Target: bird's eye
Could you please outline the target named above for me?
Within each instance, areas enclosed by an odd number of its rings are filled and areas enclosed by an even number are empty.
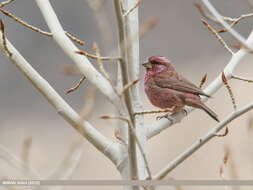
[[[152,64],[160,64],[158,62],[154,61],[153,60]]]

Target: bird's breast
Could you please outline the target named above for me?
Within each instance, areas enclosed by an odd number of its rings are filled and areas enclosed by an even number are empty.
[[[183,100],[179,97],[181,97],[181,93],[170,89],[165,88],[161,88],[157,86],[153,80],[154,79],[148,79],[144,84],[145,88],[145,92],[147,96],[151,103],[155,106],[163,109],[170,108],[174,106],[183,106]]]

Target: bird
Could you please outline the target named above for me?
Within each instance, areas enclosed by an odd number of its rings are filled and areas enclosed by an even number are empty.
[[[210,95],[206,94],[203,90],[195,85],[189,81],[182,75],[177,72],[168,58],[163,56],[152,56],[148,58],[148,62],[141,64],[146,68],[146,72],[144,78],[144,86],[145,92],[151,104],[155,106],[163,109],[167,109],[169,112],[173,113],[182,111],[186,105],[196,108],[204,110],[208,115],[218,122],[219,120],[217,114],[204,104],[201,100],[200,96],[210,97]],[[162,116],[158,116],[157,119],[166,118],[172,120],[169,114],[167,114]]]

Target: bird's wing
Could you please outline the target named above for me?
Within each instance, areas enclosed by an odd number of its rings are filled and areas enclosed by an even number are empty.
[[[164,73],[159,73],[159,75],[152,76],[155,78],[153,78],[157,86],[158,86],[161,88],[167,88],[182,92],[195,94],[198,95],[202,95],[207,97],[211,97],[210,96],[203,92],[202,89],[201,89],[181,76],[173,74],[166,72],[162,72]]]

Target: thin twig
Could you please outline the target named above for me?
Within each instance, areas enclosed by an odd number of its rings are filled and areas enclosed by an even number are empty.
[[[72,41],[77,43],[82,46],[86,45],[85,44],[85,42],[79,39],[68,32],[65,31],[65,33]]]
[[[98,59],[98,58],[104,61],[118,61],[122,58],[120,57],[99,57],[95,55],[91,54],[90,54],[84,51],[76,51],[75,53],[86,56],[93,59]]]
[[[108,80],[110,80],[109,74],[106,72],[103,66],[102,59],[101,61],[100,55],[100,51],[96,42],[94,42],[93,45],[93,50],[95,51],[96,57],[96,58],[100,71],[104,77]]]
[[[141,0],[138,0],[135,5],[123,14],[123,18],[124,17],[128,16],[131,12],[139,6],[141,2]]]
[[[83,82],[86,78],[86,76],[83,76],[76,85],[68,90],[67,90],[66,94],[68,94],[78,89]]]
[[[229,132],[228,127],[226,127],[225,132],[222,134],[215,134],[216,137],[223,137],[227,136],[227,135]]]
[[[204,84],[206,81],[207,77],[207,73],[205,73],[201,80],[199,87],[200,88],[202,88]]]
[[[5,10],[1,9],[0,10],[1,12],[18,23],[32,30],[41,34],[49,37],[53,37],[53,34],[42,30],[34,26],[29,24],[25,21],[24,21],[21,19],[17,17],[11,13]],[[85,42],[75,37],[69,33],[65,31],[65,34],[73,41],[77,43],[82,46],[86,43]]]
[[[93,45],[94,52],[95,50],[96,55],[95,57],[99,66],[100,71],[105,78],[109,81],[116,95],[117,94],[119,97],[119,94],[117,90],[113,84],[113,83],[110,78],[108,73],[106,71],[103,66],[102,60],[101,58],[99,49],[97,44],[95,42]],[[91,56],[90,53],[89,55]]]
[[[236,39],[246,47],[251,50],[253,49],[251,47],[243,36],[232,28],[230,26],[225,20],[226,19],[219,14],[219,13],[213,6],[209,1],[210,0],[202,0],[202,1],[208,9],[215,17],[228,32]]]
[[[201,138],[194,144],[181,154],[177,157],[171,162],[163,169],[151,179],[162,179],[170,172],[174,169],[180,164],[188,158],[201,147],[210,140],[214,137],[216,137],[215,134],[225,127],[229,123],[233,121],[235,119],[239,117],[245,113],[253,109],[253,103],[250,103],[250,104],[240,109],[235,111],[222,121],[223,122],[218,123],[218,125],[210,131],[203,137]]]
[[[118,141],[122,143],[123,145],[127,147],[127,143],[125,142],[123,138],[121,138],[120,133],[120,131],[116,128],[114,131],[114,135]]]
[[[131,82],[130,83],[125,85],[123,88],[122,93],[121,91],[120,96],[123,96],[127,90],[137,83],[139,80],[138,78],[137,80],[135,80]]]
[[[253,80],[248,79],[244,78],[238,76],[232,75],[232,77],[230,78],[235,79],[247,82],[252,83],[253,83]]]
[[[7,5],[13,2],[15,0],[8,0],[0,3],[0,8],[2,8]]]
[[[150,111],[136,112],[135,111],[134,116],[139,115],[151,114],[162,113],[169,112],[169,110],[167,109],[163,110],[154,110]]]
[[[132,127],[130,121],[126,118],[119,116],[113,116],[105,115],[100,118],[102,119],[117,119],[127,122],[131,132],[133,135],[141,153],[144,161],[146,170],[148,175],[147,180],[152,179],[151,176],[152,176],[151,173],[150,168],[149,168],[147,159],[143,149],[142,148],[141,144],[138,137],[137,136],[135,129]]]
[[[203,24],[209,29],[209,32],[210,30],[222,45],[229,53],[233,55],[234,54],[232,50],[230,49],[226,43],[221,37],[216,30],[205,21],[206,20],[201,19]]]
[[[195,5],[196,9],[197,7],[202,16],[209,20],[210,20],[216,23],[217,24],[222,25],[217,18],[209,13],[202,7],[200,3],[194,3],[194,7]],[[234,18],[223,16],[222,16],[223,20],[227,21],[228,22],[232,23],[238,18]]]
[[[235,25],[239,23],[239,21],[240,21],[246,18],[253,17],[253,13],[248,13],[250,14],[244,14],[237,18],[233,18],[234,21],[232,22],[230,26],[231,28],[235,26]],[[229,31],[227,29],[223,29],[218,31],[220,33]]]
[[[232,89],[229,85],[224,73],[223,71],[222,74],[222,80],[228,91],[231,98],[234,110],[238,109],[237,108],[234,96],[232,90]]]

